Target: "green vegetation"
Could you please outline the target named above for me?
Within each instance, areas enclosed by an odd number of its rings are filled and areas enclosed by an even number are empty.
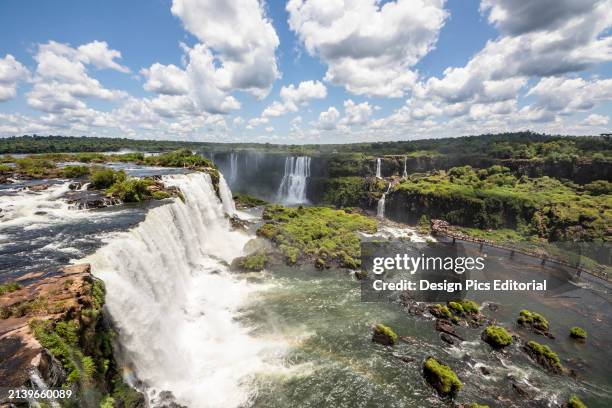
[[[187,149],[180,149],[178,150],[144,158],[144,163],[148,165],[152,165],[164,167],[186,167],[190,168],[203,167],[214,167],[212,163],[198,154],[193,154],[191,150]]]
[[[433,386],[437,390],[439,394],[444,396],[449,395],[454,395],[461,390],[463,385],[453,370],[449,367],[439,362],[433,357],[426,358],[424,365],[424,375],[429,384]]]
[[[398,340],[398,335],[389,327],[383,324],[377,324],[373,330],[373,334],[372,341],[385,345],[395,345]]]
[[[265,252],[259,252],[254,254],[253,254],[242,257],[236,258],[232,263],[232,269],[238,269],[246,271],[252,271],[257,272],[262,271],[265,267],[268,261],[267,256]]]
[[[530,326],[538,330],[544,331],[548,331],[549,327],[548,321],[541,315],[535,312],[527,310],[521,310],[517,323],[523,326]]]
[[[67,165],[69,166],[65,166],[62,170],[62,176],[68,178],[80,178],[89,175],[90,171],[90,168],[86,166],[72,165]]]
[[[6,293],[10,293],[15,291],[21,289],[21,285],[19,283],[15,282],[8,282],[4,284],[0,284],[0,296],[6,294]]]
[[[608,195],[595,195],[584,193],[580,187],[570,182],[564,182],[548,177],[531,178],[526,176],[517,177],[506,168],[499,166],[493,166],[487,169],[477,170],[469,166],[451,168],[449,171],[435,171],[424,174],[414,174],[394,188],[392,200],[398,200],[417,217],[427,216],[445,220],[452,224],[483,229],[495,229],[507,227],[515,229],[521,237],[556,241],[579,240],[588,241],[601,240],[606,237],[609,224],[608,220],[612,217],[612,202]]]
[[[70,387],[77,390],[77,400],[69,402],[68,406],[98,406],[119,406],[127,408],[135,408],[142,405],[143,399],[142,395],[124,383],[119,372],[113,355],[112,340],[116,334],[104,324],[101,311],[104,304],[105,290],[103,283],[97,279],[84,286],[82,295],[91,298],[91,306],[82,308],[74,314],[62,313],[59,320],[32,319],[29,324],[35,338],[45,348],[62,364],[67,376],[66,381],[61,387]]]
[[[479,304],[474,301],[466,299],[458,301],[466,314],[475,314],[479,313]]]
[[[430,309],[431,313],[436,317],[443,318],[451,318],[452,314],[448,307],[446,305],[436,304],[437,305],[433,305]]]
[[[285,258],[288,264],[294,264],[300,261],[315,260],[315,265],[326,267],[335,264],[349,268],[357,268],[360,264],[360,241],[356,231],[375,232],[377,227],[376,221],[358,214],[352,214],[345,211],[321,207],[297,208],[288,208],[278,205],[270,205],[265,208],[263,216],[266,223],[259,228],[256,234],[270,239],[276,244]]]
[[[425,214],[423,214],[419,219],[417,226],[417,229],[419,233],[427,235],[431,233],[431,222],[429,217]]]
[[[472,403],[468,405],[467,404],[467,408],[489,408],[489,406],[487,405],[483,405],[476,403]]]
[[[121,170],[119,171],[115,171],[109,168],[96,168],[91,171],[91,174],[89,180],[92,188],[101,190],[110,188],[113,184],[118,183],[125,181],[126,177],[125,172]]]
[[[559,358],[557,354],[550,349],[547,345],[543,345],[534,341],[529,341],[525,347],[528,352],[542,365],[555,371],[561,372],[563,369]]]
[[[451,138],[443,138],[390,142],[373,142],[346,144],[296,145],[280,145],[248,143],[244,144],[228,144],[149,140],[138,140],[123,138],[73,137],[57,136],[29,136],[11,137],[0,140],[0,154],[117,151],[124,149],[143,151],[167,151],[182,148],[216,150],[228,150],[240,148],[283,153],[310,154],[320,153],[327,154],[343,153],[349,160],[356,161],[355,167],[359,166],[359,158],[365,154],[374,156],[393,155],[405,155],[409,157],[422,158],[450,155],[457,156],[492,157],[500,160],[513,158],[559,162],[568,161],[580,157],[605,159],[611,156],[611,140],[605,137],[592,137],[552,136],[527,131],[523,132],[489,134]],[[340,163],[340,167],[346,168],[345,163]]]
[[[450,301],[449,303],[448,301],[448,306],[455,314],[462,315],[464,312],[463,308],[460,303]]]
[[[323,195],[321,200],[323,204],[332,205],[338,207],[361,207],[366,206],[369,188],[367,179],[360,177],[339,177],[337,178],[328,178],[323,181]]]
[[[571,395],[568,401],[568,408],[587,408],[587,405],[582,402],[578,396],[574,394],[575,395]]]
[[[495,348],[502,348],[507,346],[512,343],[512,336],[503,327],[495,326],[488,326],[484,331],[482,335],[483,340]]]
[[[577,339],[586,339],[587,337],[587,331],[579,327],[572,327],[570,330],[570,337]]]
[[[259,206],[267,205],[269,203],[254,196],[247,194],[235,194],[233,197],[235,203],[238,208],[251,208]]]
[[[148,188],[154,184],[153,180],[148,179],[128,178],[117,182],[116,182],[106,190],[107,194],[120,199],[124,202],[142,202],[154,198],[153,193]],[[169,194],[161,191],[155,196],[162,198],[168,198]]]

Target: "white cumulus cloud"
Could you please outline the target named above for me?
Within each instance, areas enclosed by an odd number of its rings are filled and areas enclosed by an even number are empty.
[[[286,7],[289,13],[289,26],[297,35],[311,55],[319,57],[328,67],[325,79],[337,85],[343,86],[352,93],[379,96],[400,97],[415,83],[417,76],[410,69],[434,47],[441,29],[448,14],[443,8],[444,0],[399,0],[387,2],[381,5],[378,0],[338,0],[332,1],[310,0],[290,0]]]
[[[29,71],[18,61],[11,55],[7,54],[4,58],[0,58],[0,102],[15,98],[18,82],[27,78],[29,73]]]

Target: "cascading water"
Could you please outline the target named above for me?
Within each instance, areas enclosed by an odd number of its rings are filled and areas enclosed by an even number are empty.
[[[284,175],[277,193],[278,201],[289,204],[299,204],[307,202],[306,194],[307,180],[310,176],[310,170],[311,158],[307,156],[301,156],[299,157],[287,157],[285,161]]]
[[[402,178],[406,179],[408,178],[407,167],[407,157],[404,157],[403,170]]]
[[[238,174],[238,156],[235,152],[231,152],[230,157],[230,176],[229,174],[230,179],[230,183],[234,183],[236,181]]]
[[[377,158],[376,176],[376,178],[382,178],[381,171],[381,158]]]
[[[143,222],[130,231],[121,233],[84,261],[91,263],[94,274],[104,281],[107,289],[106,307],[117,330],[125,361],[142,383],[150,405],[159,405],[160,391],[170,391],[178,404],[194,407],[232,407],[245,405],[251,395],[248,383],[263,364],[262,353],[268,344],[251,336],[248,329],[236,321],[237,314],[249,295],[259,288],[253,284],[237,279],[228,272],[227,264],[242,253],[242,249],[250,237],[245,233],[232,230],[224,213],[230,208],[231,194],[222,177],[219,187],[223,203],[216,197],[209,174],[195,173],[183,175],[163,176],[165,185],[178,187],[184,195],[185,203],[179,200],[150,210]]]
[[[389,192],[391,187],[391,183],[389,183],[387,189],[382,195],[377,204],[377,217],[381,219],[385,218],[384,217],[385,211],[385,202],[387,193]]]

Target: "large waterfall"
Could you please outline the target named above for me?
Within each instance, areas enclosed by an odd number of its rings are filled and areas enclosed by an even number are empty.
[[[376,178],[382,178],[381,171],[381,158],[377,158],[376,167]]]
[[[306,193],[307,181],[310,176],[310,168],[311,158],[307,156],[301,156],[299,157],[287,157],[285,161],[284,175],[277,193],[278,201],[288,204],[299,204],[307,202]]]
[[[221,178],[220,189],[223,202],[216,197],[209,174],[195,173],[184,175],[163,176],[164,183],[181,189],[186,202],[178,201],[149,210],[145,220],[135,228],[112,237],[107,244],[85,260],[91,263],[93,272],[105,282],[107,288],[106,303],[108,311],[119,334],[119,340],[126,364],[142,383],[151,406],[161,405],[160,392],[169,390],[178,404],[194,407],[234,407],[243,405],[250,399],[249,381],[263,365],[262,353],[269,345],[249,335],[249,330],[235,319],[251,293],[259,289],[257,285],[236,278],[229,273],[227,265],[234,258],[241,255],[244,244],[251,238],[245,233],[231,230],[225,213],[234,209],[227,183]]]
[[[407,167],[407,157],[404,157],[403,168],[402,178],[406,179],[408,178]]]

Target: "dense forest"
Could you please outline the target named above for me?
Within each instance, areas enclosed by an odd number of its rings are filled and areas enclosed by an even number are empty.
[[[410,155],[414,157],[442,155],[455,155],[486,156],[501,159],[515,158],[522,159],[547,158],[551,159],[570,158],[612,158],[612,139],[608,136],[572,136],[548,135],[531,132],[515,132],[451,138],[443,138],[390,142],[382,142],[339,144],[286,145],[243,143],[218,143],[128,139],[124,138],[75,137],[61,136],[28,136],[12,137],[0,139],[0,154],[75,152],[92,152],[129,150],[144,151],[167,151],[185,147],[191,149],[206,150],[253,149],[271,152],[305,154],[362,153],[369,155]]]

